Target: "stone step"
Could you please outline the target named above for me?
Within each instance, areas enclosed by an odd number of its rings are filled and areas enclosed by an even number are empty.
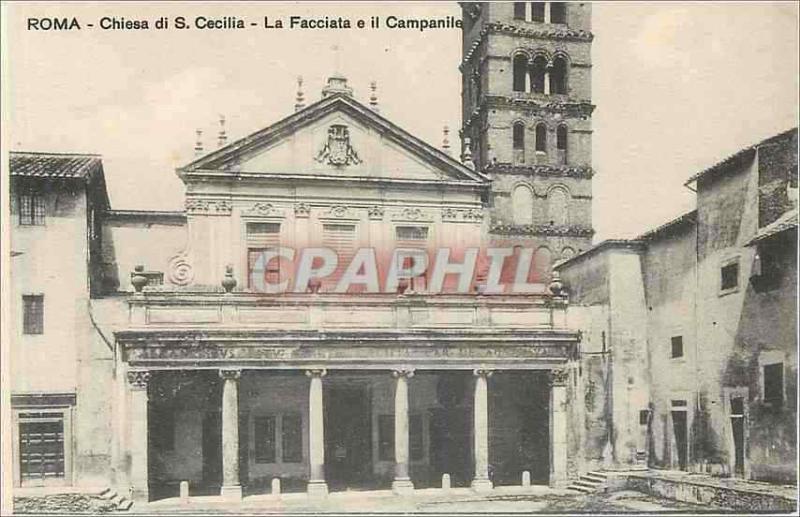
[[[589,472],[581,476],[581,479],[588,479],[595,480],[601,483],[605,483],[607,481],[607,477],[595,473]]]
[[[608,476],[605,472],[599,471],[590,471],[586,473],[588,474],[587,475],[597,476],[595,477],[601,478],[605,480]]]
[[[105,500],[109,500],[113,498],[113,497],[117,495],[115,491],[110,488],[106,488],[101,492],[98,495],[99,498]]]
[[[600,489],[602,485],[596,483],[584,481],[585,480],[578,480],[574,482],[573,481],[573,485],[581,486],[590,489],[595,490]]]
[[[579,486],[574,484],[568,486],[566,490],[570,490],[579,492],[583,494],[590,494],[594,493],[594,490],[581,486]]]
[[[123,498],[121,502],[117,505],[117,511],[128,511],[134,505],[133,501]]]

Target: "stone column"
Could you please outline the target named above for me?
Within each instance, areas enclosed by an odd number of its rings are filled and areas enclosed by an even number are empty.
[[[148,386],[151,373],[147,371],[134,370],[126,372],[129,387],[128,396],[128,422],[130,438],[128,442],[130,494],[134,501],[148,502],[149,498],[148,471]]]
[[[544,76],[544,94],[549,95],[551,94],[551,75],[553,67],[551,62],[546,65]]]
[[[567,369],[555,369],[550,372],[551,389],[549,406],[550,414],[549,423],[550,445],[550,470],[549,483],[551,487],[562,487],[567,485],[567,429],[566,412],[567,396],[566,391],[569,374]]]
[[[324,496],[328,494],[328,489],[324,473],[324,448],[325,444],[324,437],[324,420],[322,379],[326,374],[326,370],[322,369],[306,370],[306,375],[310,377],[309,398],[309,450],[310,476],[307,491],[309,496]]]
[[[525,21],[532,21],[532,6],[531,2],[525,2],[524,4],[525,12],[524,17]]]
[[[395,441],[395,476],[392,486],[394,494],[408,495],[414,492],[414,486],[409,476],[409,464],[410,460],[409,447],[409,411],[408,388],[408,379],[413,376],[414,371],[409,369],[400,369],[392,371],[392,375],[396,378],[395,403],[395,431],[394,435]]]
[[[551,2],[544,2],[544,22],[547,23],[551,23]]]
[[[222,433],[222,466],[223,480],[220,495],[227,499],[237,500],[242,498],[242,489],[239,476],[239,418],[238,401],[239,381],[242,371],[238,369],[223,369],[218,372],[223,380],[221,423]]]
[[[532,93],[533,91],[532,87],[533,81],[533,60],[532,58],[527,61],[527,67],[525,73],[525,84],[524,91],[527,93]],[[530,5],[527,2],[526,5]]]
[[[488,409],[488,377],[492,376],[492,371],[484,369],[475,369],[473,372],[475,376],[474,401],[474,448],[475,476],[472,482],[472,489],[476,491],[488,491],[494,487],[489,477]]]

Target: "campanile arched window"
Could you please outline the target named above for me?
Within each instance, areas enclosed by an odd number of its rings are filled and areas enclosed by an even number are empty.
[[[535,151],[540,152],[547,153],[547,128],[544,123],[540,123],[536,125],[535,132]]]
[[[545,2],[538,1],[536,2],[531,2],[531,11],[532,21],[537,22],[545,22]]]
[[[568,213],[569,193],[563,186],[559,186],[551,188],[547,195],[547,215],[550,224],[557,226],[566,226],[568,223]]]
[[[545,89],[545,78],[547,61],[544,56],[536,56],[533,61],[531,71],[531,88],[534,93],[544,93]]]
[[[567,94],[567,62],[563,57],[559,56],[553,60],[553,65],[550,74],[550,85],[551,93],[556,94]]]
[[[524,92],[526,88],[527,62],[527,57],[522,54],[516,54],[513,59],[513,91],[518,92]]]
[[[531,189],[525,185],[519,185],[513,190],[512,197],[512,206],[513,220],[515,225],[527,225],[532,224],[533,214],[533,195]]]
[[[525,20],[526,15],[525,2],[514,2],[514,19]]]
[[[568,142],[567,138],[568,134],[568,127],[564,124],[558,125],[556,136],[556,145],[559,165],[563,165],[567,164],[567,158]]]
[[[523,122],[514,122],[512,132],[512,144],[515,164],[522,164],[525,160],[525,127]]]

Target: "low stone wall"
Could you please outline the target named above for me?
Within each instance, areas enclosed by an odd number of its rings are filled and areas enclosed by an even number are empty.
[[[729,487],[697,481],[684,479],[671,479],[655,475],[635,474],[615,475],[615,481],[608,484],[610,490],[623,488],[688,503],[726,508],[751,512],[795,512],[797,505],[796,500],[776,494],[772,494],[738,487]]]

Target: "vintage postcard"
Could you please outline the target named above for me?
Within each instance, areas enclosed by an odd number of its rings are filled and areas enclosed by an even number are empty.
[[[797,513],[798,2],[64,2],[2,2],[2,512],[6,514],[469,514]]]

